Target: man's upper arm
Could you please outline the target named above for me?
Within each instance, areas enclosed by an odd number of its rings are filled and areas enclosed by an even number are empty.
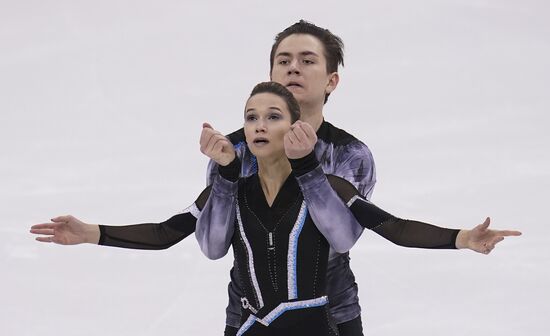
[[[376,182],[376,171],[373,156],[368,147],[360,141],[357,140],[346,147],[337,158],[337,161],[333,175],[343,178],[353,184],[357,189],[366,199],[370,199]]]

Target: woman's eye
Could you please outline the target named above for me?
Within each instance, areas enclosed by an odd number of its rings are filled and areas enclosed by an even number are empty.
[[[248,121],[252,121],[256,120],[256,116],[252,115],[247,115],[245,120]]]
[[[269,118],[273,120],[277,120],[281,119],[281,116],[277,114],[271,114]]]

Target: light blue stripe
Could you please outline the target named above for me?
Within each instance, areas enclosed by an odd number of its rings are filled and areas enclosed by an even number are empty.
[[[292,230],[289,236],[289,244],[287,258],[287,269],[288,295],[288,299],[294,299],[298,297],[297,288],[297,277],[296,264],[298,245],[298,241],[299,237],[307,216],[307,207],[305,201],[303,201],[300,210],[298,217]]]
[[[250,315],[247,320],[246,320],[238,331],[236,335],[236,336],[240,336],[244,334],[255,322],[257,319],[254,315]]]
[[[328,299],[327,296],[317,298],[308,300],[297,301],[293,302],[284,302],[280,304],[262,319],[259,318],[251,314],[238,331],[236,336],[242,336],[256,321],[264,325],[264,326],[268,326],[285,312],[288,311],[300,309],[304,309],[322,306],[328,303]]]
[[[291,302],[285,302],[280,304],[273,310],[262,319],[258,319],[259,322],[267,326],[280,316],[286,311],[316,307],[324,305],[328,302],[327,295],[319,298],[307,300]]]

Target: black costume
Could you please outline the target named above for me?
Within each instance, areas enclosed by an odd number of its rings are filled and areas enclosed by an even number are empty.
[[[292,160],[293,172],[286,180],[271,207],[267,205],[257,174],[238,180],[238,204],[235,209],[234,231],[227,234],[234,250],[238,274],[243,285],[242,310],[242,325],[237,335],[301,335],[305,333],[318,335],[336,335],[328,314],[328,300],[326,294],[326,279],[329,245],[332,233],[318,227],[308,209],[307,196],[311,191],[304,191],[303,178],[310,179],[310,186],[320,186],[327,183],[325,175],[317,164],[314,155],[310,155],[300,160]],[[364,199],[349,182],[334,176],[328,176],[328,182],[350,209],[361,225],[374,231],[399,245],[428,248],[455,248],[454,244],[458,231],[436,227],[424,223],[399,219],[383,211]],[[102,226],[100,244],[132,248],[159,249],[171,246],[193,232],[199,212],[204,206],[210,191],[208,187],[201,195],[193,207],[186,212],[158,225],[150,224],[120,227]],[[235,165],[231,164],[225,173],[221,168],[222,176],[235,180]],[[203,244],[216,243],[216,239],[227,240],[223,234],[207,232],[217,238],[211,241],[198,239]]]
[[[325,174],[341,177],[353,184],[366,199],[370,199],[376,180],[375,164],[371,151],[364,143],[345,131],[336,127],[324,119],[317,132],[318,140],[314,149],[315,155]],[[343,336],[362,336],[361,309],[358,296],[358,287],[350,265],[350,252],[338,253],[331,247],[329,254],[327,281],[327,292],[330,299],[330,314]],[[228,286],[229,301],[226,311],[226,336],[234,336],[241,324],[241,306],[240,299],[243,295],[237,272],[234,268],[230,271],[231,281]],[[246,143],[243,128],[227,136],[234,146],[237,155],[241,161],[240,177],[247,177],[257,173],[257,162],[255,157],[248,148]],[[211,160],[208,169],[207,185],[211,185],[218,175],[218,166]],[[223,204],[217,204],[210,208],[205,208],[202,215],[209,216],[211,211],[225,208]],[[338,195],[323,194],[323,199],[331,202],[339,199]],[[229,193],[228,189],[223,186],[216,191],[220,193]],[[335,223],[344,222],[345,218],[338,218]],[[362,230],[356,233],[361,234]]]

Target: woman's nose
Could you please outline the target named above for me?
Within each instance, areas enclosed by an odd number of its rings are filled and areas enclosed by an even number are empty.
[[[265,132],[266,128],[265,123],[261,118],[256,124],[256,131],[257,133],[261,132]]]

